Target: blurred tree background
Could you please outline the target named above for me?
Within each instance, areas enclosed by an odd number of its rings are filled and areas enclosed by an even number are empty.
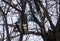
[[[0,41],[60,41],[60,7],[59,9],[60,5],[60,0],[0,0]]]

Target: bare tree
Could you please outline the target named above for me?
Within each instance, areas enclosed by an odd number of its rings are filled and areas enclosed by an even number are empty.
[[[3,16],[4,24],[6,28],[6,32],[7,32],[7,41],[11,41],[11,38],[14,38],[14,37],[20,36],[18,41],[23,41],[23,39],[24,37],[23,36],[28,34],[33,34],[33,35],[41,36],[43,38],[44,41],[60,41],[60,28],[59,28],[60,27],[60,13],[59,13],[59,7],[58,6],[60,6],[59,2],[60,3],[59,0],[16,0],[17,3],[14,4],[14,3],[12,2],[13,0],[10,1],[7,1],[7,0],[2,0],[2,2],[6,3],[9,7],[7,9],[6,13],[4,12],[4,9],[2,9],[0,10],[3,13],[2,15]],[[14,15],[15,15],[15,13],[17,12],[19,16],[19,19],[18,19],[18,26],[15,26],[17,28],[17,31],[19,32],[19,35],[11,37],[9,33],[9,30],[8,30],[9,29],[8,26],[13,26],[14,27],[14,25],[10,24],[7,23],[7,14],[8,14],[8,12],[13,12]],[[37,27],[32,30],[36,29],[36,31],[33,31],[31,30],[31,31],[29,31],[30,28],[28,27],[29,25],[28,24],[30,21],[36,23],[39,26],[39,28]],[[48,27],[48,32],[46,31],[46,28],[47,28],[46,23],[51,26],[50,27]],[[57,22],[56,25],[54,24],[55,22],[53,21],[54,18],[56,18]],[[29,7],[28,9],[29,9],[29,11],[28,10],[26,10],[26,6],[28,4]],[[31,17],[31,19],[28,18],[29,15],[32,15],[30,16]],[[14,12],[10,10],[14,9]],[[52,2],[55,2],[51,4],[50,1]],[[44,6],[44,2],[46,5]],[[38,19],[37,17],[39,17]],[[54,18],[52,18],[53,16]],[[30,20],[28,21],[28,19]],[[49,22],[49,24],[47,22]],[[50,30],[49,28],[51,28]],[[11,9],[11,8],[13,8]],[[33,27],[35,27],[33,26]],[[2,7],[1,8],[2,8]],[[26,12],[27,11],[27,12]],[[38,15],[38,16],[37,16]],[[28,18],[28,19],[27,18]],[[26,33],[27,32],[27,33]]]

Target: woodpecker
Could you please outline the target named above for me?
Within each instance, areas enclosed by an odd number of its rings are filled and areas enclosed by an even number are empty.
[[[27,24],[23,24],[24,33],[27,34],[28,33],[28,29]]]

